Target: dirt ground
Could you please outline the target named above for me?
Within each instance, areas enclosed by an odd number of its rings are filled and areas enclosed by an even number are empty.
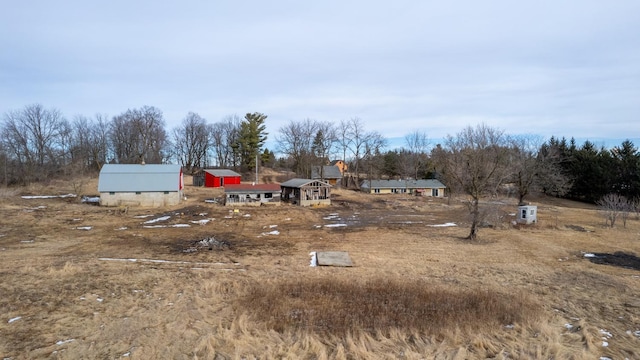
[[[184,203],[170,208],[106,208],[81,203],[77,197],[24,199],[22,195],[57,195],[77,192],[78,186],[61,183],[0,191],[0,356],[12,359],[42,358],[235,359],[305,358],[310,359],[340,358],[472,359],[476,358],[523,359],[640,358],[640,221],[633,216],[625,227],[606,228],[595,207],[564,200],[534,197],[530,202],[538,207],[538,223],[530,226],[513,226],[517,204],[514,199],[488,199],[491,210],[478,242],[467,242],[468,217],[463,198],[439,199],[393,195],[373,195],[335,189],[330,207],[304,208],[289,205],[230,209],[210,200],[222,197],[221,190],[186,186]],[[236,300],[251,284],[270,283],[296,278],[311,281],[330,278],[360,281],[371,279],[399,279],[462,289],[480,288],[501,293],[523,293],[542,305],[543,315],[532,324],[506,324],[470,335],[455,331],[444,337],[399,332],[389,335],[335,339],[269,330],[236,305]],[[347,251],[356,266],[351,268],[309,267],[311,251]],[[89,179],[81,185],[83,194],[97,194],[97,179]]]

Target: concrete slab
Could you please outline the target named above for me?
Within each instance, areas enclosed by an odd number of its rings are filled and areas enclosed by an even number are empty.
[[[353,264],[348,252],[332,251],[327,251],[323,252],[316,252],[318,266],[331,266],[348,267],[352,267]]]

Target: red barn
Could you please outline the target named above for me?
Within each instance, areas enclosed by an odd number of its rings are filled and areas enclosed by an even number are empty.
[[[228,184],[240,184],[241,180],[241,175],[231,170],[225,169],[209,169],[204,171],[205,175],[204,182],[204,187],[223,187]]]

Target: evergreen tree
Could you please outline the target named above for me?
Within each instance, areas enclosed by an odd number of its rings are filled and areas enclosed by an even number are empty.
[[[240,154],[242,166],[246,170],[251,170],[255,169],[257,156],[260,154],[262,147],[267,139],[266,126],[264,122],[267,117],[268,116],[258,112],[247,113],[240,126],[240,134],[236,146]]]
[[[636,199],[640,198],[640,153],[631,140],[626,140],[618,147],[614,147],[610,152],[613,158],[614,163],[613,168],[614,172],[612,173],[613,191],[614,192],[629,199]]]

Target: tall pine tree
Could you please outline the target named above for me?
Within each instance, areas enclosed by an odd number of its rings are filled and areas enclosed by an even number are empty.
[[[247,113],[240,126],[240,132],[237,144],[238,150],[240,152],[241,160],[244,170],[253,170],[256,166],[256,158],[261,152],[262,147],[267,139],[266,126],[264,122],[268,116],[258,112]]]

